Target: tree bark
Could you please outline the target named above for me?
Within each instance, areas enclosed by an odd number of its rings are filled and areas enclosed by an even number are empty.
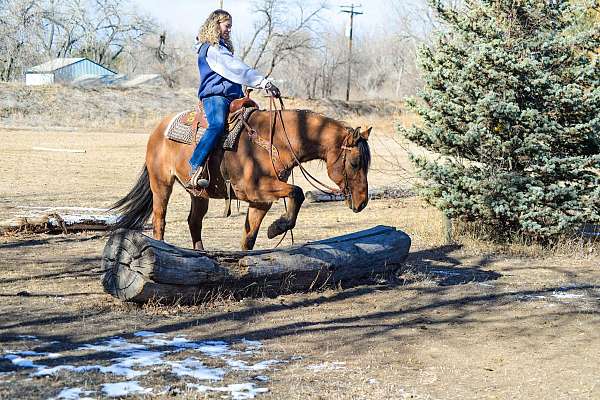
[[[103,253],[102,266],[104,273],[102,280],[105,291],[124,301],[145,302],[151,299],[170,302],[195,303],[218,296],[222,297],[269,296],[316,289],[341,282],[355,281],[394,271],[406,259],[410,246],[410,237],[392,227],[378,226],[364,231],[288,248],[245,252],[227,251],[204,252],[181,248],[147,237],[138,231],[118,230],[109,238]]]

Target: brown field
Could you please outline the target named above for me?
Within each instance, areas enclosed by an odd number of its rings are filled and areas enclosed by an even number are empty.
[[[548,252],[536,247],[503,247],[461,237],[458,244],[444,245],[441,214],[413,198],[373,201],[358,215],[338,203],[304,205],[294,236],[299,243],[384,224],[395,226],[411,235],[413,243],[408,260],[395,277],[351,287],[328,288],[316,292],[246,300],[216,299],[209,304],[193,306],[147,304],[143,306],[124,304],[103,292],[99,277],[100,255],[106,239],[102,234],[38,235],[22,234],[0,237],[0,398],[49,398],[70,387],[91,391],[88,397],[103,398],[101,384],[132,380],[154,392],[133,398],[230,398],[226,392],[201,393],[185,385],[189,382],[217,387],[249,381],[269,390],[256,398],[275,399],[600,399],[599,262],[597,248],[577,241]],[[148,130],[15,127],[16,123],[1,128],[0,221],[37,206],[106,207],[130,190],[142,165]],[[16,367],[14,354],[25,350],[39,353],[21,356],[43,366],[107,364],[116,356],[109,352],[82,352],[78,347],[119,336],[136,343],[135,331],[161,332],[168,338],[184,335],[190,340],[223,340],[240,349],[243,339],[260,341],[263,347],[245,356],[248,363],[274,359],[281,361],[262,370],[228,370],[222,381],[213,382],[178,376],[158,364],[143,368],[148,374],[131,379],[96,371],[78,372],[63,370],[48,376],[31,376],[32,369]],[[373,187],[393,184],[411,187],[412,180],[404,146],[395,140],[394,124],[403,116],[392,114],[385,116],[366,115],[346,117],[352,125],[374,126],[371,142],[374,164],[369,180]],[[214,200],[204,227],[206,249],[237,249],[246,205],[229,218],[221,217],[223,202]],[[166,240],[181,246],[191,245],[187,230],[188,196],[180,187],[176,189],[169,207]],[[32,150],[33,146],[87,150],[83,153],[44,152]],[[203,357],[202,362],[211,367],[223,367],[224,358]],[[283,205],[277,203],[262,226],[266,226],[282,212]],[[273,247],[262,230],[256,248]],[[201,357],[191,348],[168,357]],[[309,168],[324,177],[320,164]]]

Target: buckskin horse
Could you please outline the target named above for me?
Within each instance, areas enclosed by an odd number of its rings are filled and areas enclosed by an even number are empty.
[[[275,200],[286,198],[286,212],[270,225],[267,234],[269,240],[295,227],[300,208],[304,200],[304,193],[300,187],[287,183],[291,170],[302,163],[317,159],[326,162],[328,177],[340,188],[333,191],[343,194],[349,207],[355,212],[360,212],[368,204],[368,186],[367,175],[370,163],[370,150],[367,142],[371,128],[362,131],[320,114],[304,110],[271,110],[255,110],[246,121],[246,128],[239,138],[234,151],[214,152],[208,160],[209,187],[202,191],[191,194],[191,206],[188,221],[194,249],[204,250],[201,236],[203,219],[208,210],[209,198],[236,198],[249,204],[242,235],[241,246],[243,250],[251,250],[254,246],[261,222]],[[149,137],[144,167],[135,185],[125,197],[115,203],[112,208],[122,213],[116,228],[140,229],[152,214],[153,237],[158,240],[164,240],[165,221],[167,206],[175,181],[187,182],[190,171],[189,161],[195,145],[178,143],[166,137],[166,130],[174,115],[162,119]],[[260,147],[251,139],[252,135],[271,145]],[[229,196],[224,176],[230,180],[232,192]]]

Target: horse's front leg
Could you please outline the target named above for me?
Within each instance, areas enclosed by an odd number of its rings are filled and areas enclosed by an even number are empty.
[[[301,206],[305,198],[303,191],[300,187],[279,181],[275,181],[270,186],[270,188],[266,188],[265,192],[268,193],[277,198],[287,198],[287,208],[285,213],[283,214],[269,226],[267,233],[268,238],[271,239],[285,232],[294,228],[296,224],[298,214]]]
[[[244,226],[243,237],[242,235],[241,246],[242,250],[253,250],[259,229],[264,217],[273,204],[271,202],[265,203],[259,203],[251,202],[249,205]]]

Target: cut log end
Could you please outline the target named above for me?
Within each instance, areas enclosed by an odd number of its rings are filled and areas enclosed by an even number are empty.
[[[154,263],[153,252],[146,242],[147,237],[138,231],[119,229],[112,234],[107,243],[103,252],[102,263],[103,276],[102,281],[105,291],[122,300],[131,300],[136,301],[139,296],[144,292],[144,286],[151,282],[152,271]]]

